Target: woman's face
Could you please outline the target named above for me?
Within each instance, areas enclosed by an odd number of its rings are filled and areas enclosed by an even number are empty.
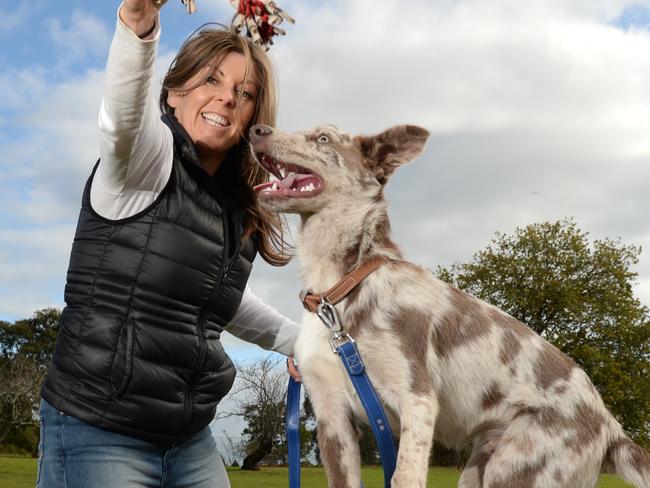
[[[258,88],[257,77],[253,69],[249,69],[248,79],[244,85],[247,65],[244,55],[230,51],[217,67],[213,68],[206,81],[189,91],[169,91],[167,103],[173,108],[176,117],[195,143],[200,160],[204,167],[210,174],[214,174],[225,157],[229,149],[237,143],[247,127],[254,113]],[[199,73],[187,82],[186,86],[192,86],[205,77],[205,71]]]

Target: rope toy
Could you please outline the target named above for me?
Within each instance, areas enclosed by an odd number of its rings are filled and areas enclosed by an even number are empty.
[[[233,27],[238,34],[245,25],[247,31],[247,35],[252,38],[254,44],[259,45],[263,45],[267,50],[273,43],[272,37],[278,35],[284,35],[287,33],[282,29],[277,26],[284,21],[294,24],[294,19],[276,5],[273,0],[229,0],[231,4],[237,11],[232,23]]]
[[[284,35],[287,33],[277,25],[285,21],[291,24],[295,23],[294,19],[276,5],[273,0],[229,0],[230,4],[235,8],[236,12],[232,22],[232,28],[239,34],[245,26],[247,35],[251,38],[254,44],[263,46],[268,50],[273,43],[272,38],[277,35]],[[181,0],[182,4],[185,5],[189,14],[196,12],[195,0]],[[161,6],[167,2],[167,0],[153,0],[156,5]]]

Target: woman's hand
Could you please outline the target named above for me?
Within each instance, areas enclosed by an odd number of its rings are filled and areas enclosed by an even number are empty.
[[[155,26],[158,16],[159,11],[162,6],[168,0],[124,0],[119,13],[121,20],[135,33],[140,37],[146,37],[146,34],[152,32]]]
[[[288,357],[286,362],[289,375],[297,382],[301,382],[301,376],[297,368],[293,357]]]

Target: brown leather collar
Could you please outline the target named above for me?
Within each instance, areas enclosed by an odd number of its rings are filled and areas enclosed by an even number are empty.
[[[346,275],[336,284],[331,288],[322,294],[314,294],[310,291],[304,289],[300,294],[300,298],[305,308],[311,312],[315,312],[319,304],[324,299],[328,302],[333,305],[339,302],[344,298],[369,275],[388,260],[384,257],[375,257],[365,262],[350,273]]]

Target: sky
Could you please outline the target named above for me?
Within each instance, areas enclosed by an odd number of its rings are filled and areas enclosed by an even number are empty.
[[[352,134],[372,134],[404,122],[419,125],[432,132],[426,150],[419,158],[396,172],[386,189],[394,238],[408,259],[428,268],[470,260],[473,254],[488,245],[497,232],[512,234],[515,229],[532,223],[571,218],[593,239],[611,238],[642,247],[634,292],[644,305],[650,304],[650,0],[278,0],[278,4],[297,20],[269,51],[277,71],[280,94],[279,129],[291,132],[329,122]],[[29,0],[0,3],[0,214],[0,320],[20,320],[45,307],[62,307],[66,270],[84,182],[98,156],[97,113],[103,90],[103,74],[119,1]],[[198,13],[188,16],[179,1],[170,0],[162,10],[162,33],[156,79],[160,80],[183,39],[205,21],[229,22],[234,11],[226,0],[197,0]],[[250,282],[254,292],[287,316],[299,321],[302,311],[298,298],[297,263],[276,269],[257,259]],[[235,359],[245,362],[265,352],[224,334],[224,345]]]

